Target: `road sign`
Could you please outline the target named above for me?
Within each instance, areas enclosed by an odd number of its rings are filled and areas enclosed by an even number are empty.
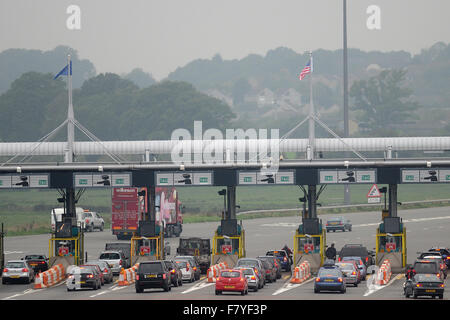
[[[74,186],[78,188],[87,188],[110,187],[132,187],[131,173],[121,172],[123,173],[74,173]]]
[[[281,170],[274,172],[249,171],[238,171],[238,184],[241,185],[291,185],[295,184],[295,175],[293,170]]]
[[[7,175],[0,175],[0,188],[12,188],[16,189],[27,188],[49,188],[49,174],[11,174]]]
[[[370,198],[381,197],[381,194],[376,184],[372,185],[372,186],[367,194],[367,198]]]
[[[351,169],[347,170],[319,170],[319,184],[347,184],[362,183],[360,184],[369,183],[376,183],[376,169],[358,170],[354,170]]]
[[[213,185],[213,175],[211,171],[200,172],[184,171],[178,171],[174,172],[157,172],[155,176],[156,181],[155,182],[155,186],[209,186]]]

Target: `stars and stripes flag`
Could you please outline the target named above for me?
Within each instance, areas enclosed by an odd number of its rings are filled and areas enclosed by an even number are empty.
[[[298,78],[300,79],[298,80],[303,80],[308,73],[309,75],[312,71],[312,56],[311,58],[301,72]]]

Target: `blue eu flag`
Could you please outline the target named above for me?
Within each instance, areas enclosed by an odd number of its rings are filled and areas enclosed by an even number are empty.
[[[68,73],[69,65],[67,65],[53,78],[56,79],[61,75],[68,75]],[[72,75],[72,61],[70,61],[70,75]]]

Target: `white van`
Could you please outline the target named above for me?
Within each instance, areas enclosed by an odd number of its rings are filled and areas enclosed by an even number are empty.
[[[55,223],[54,216],[58,222],[62,222],[62,216],[64,212],[64,208],[55,208],[53,209],[52,209],[50,214],[51,216],[51,224],[52,230],[54,233],[55,229]],[[84,229],[84,209],[80,207],[76,207],[77,223],[77,225],[81,225],[82,229]]]

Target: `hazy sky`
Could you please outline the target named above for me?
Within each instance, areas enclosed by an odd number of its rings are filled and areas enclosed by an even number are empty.
[[[320,48],[334,50],[342,47],[342,0],[125,0],[0,0],[0,51],[10,48],[20,48],[50,50],[59,45],[71,46],[77,50],[81,58],[87,58],[93,62],[98,72],[127,73],[137,66],[150,73],[159,80],[178,68],[197,58],[209,59],[218,53],[225,59],[240,59],[251,53],[265,55],[267,51],[282,46],[290,48],[299,53]],[[450,0],[347,0],[348,10],[348,46],[365,50],[378,50],[382,51],[401,50],[417,53],[438,41],[450,43]],[[65,12],[70,5],[77,5],[81,11],[81,30],[69,30],[65,22],[72,16]],[[370,4],[380,7],[381,30],[369,30],[365,24],[371,14],[365,13]]]

